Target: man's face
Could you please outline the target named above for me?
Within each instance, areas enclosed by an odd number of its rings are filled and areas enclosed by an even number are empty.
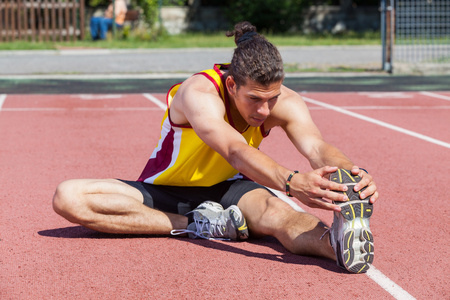
[[[233,78],[230,75],[227,79],[227,87],[231,97],[232,106],[234,106],[248,125],[255,127],[261,126],[269,116],[273,108],[276,103],[281,92],[282,81],[270,84],[271,85],[265,86],[261,85],[251,80],[247,80],[245,84],[237,88]]]

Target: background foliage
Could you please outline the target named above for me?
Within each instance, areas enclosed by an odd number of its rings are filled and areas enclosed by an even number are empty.
[[[245,20],[250,22],[257,27],[259,31],[266,32],[272,32],[276,33],[289,31],[288,30],[301,24],[301,17],[303,9],[310,5],[312,1],[310,0],[262,0],[258,1],[250,0],[243,0],[235,1],[229,0],[225,10],[227,17],[232,24]]]
[[[221,6],[230,24],[235,24],[241,21],[245,20],[249,21],[258,28],[258,31],[266,33],[284,33],[301,29],[303,11],[311,5],[350,5],[350,7],[364,6],[368,5],[371,6],[378,5],[379,0],[257,0],[194,0],[194,7],[199,4],[202,6]],[[130,4],[130,8],[135,8],[139,7],[142,11],[142,17],[146,25],[144,31],[149,29],[152,33],[140,32],[145,35],[153,36],[144,40],[153,39],[164,32],[163,28],[158,28],[159,12],[160,5],[165,6],[187,6],[189,1],[185,0],[131,0]],[[89,0],[89,6],[94,7],[106,7],[110,0]]]
[[[138,6],[142,9],[144,16],[145,22],[149,27],[153,29],[155,26],[157,22],[158,18],[158,0],[133,0],[136,4]]]

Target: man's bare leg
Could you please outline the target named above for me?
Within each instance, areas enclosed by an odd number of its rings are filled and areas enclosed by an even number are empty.
[[[57,189],[53,199],[53,207],[56,212],[71,222],[76,223],[91,229],[102,232],[113,233],[136,234],[170,234],[170,231],[175,228],[187,228],[187,217],[181,215],[166,213],[148,207],[143,204],[143,196],[138,190],[118,180],[112,179],[97,180],[95,179],[75,179],[66,181],[60,184]]]
[[[331,246],[328,233],[321,239],[322,235],[326,232],[327,228],[318,218],[308,213],[298,212],[294,210],[285,202],[271,195],[266,190],[258,189],[247,193],[241,199],[238,204],[246,219],[250,231],[250,235],[268,235],[273,236],[279,240],[287,250],[295,254],[327,257],[334,260],[336,259],[334,251]]]

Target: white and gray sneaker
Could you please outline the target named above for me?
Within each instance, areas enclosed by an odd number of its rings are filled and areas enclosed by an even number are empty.
[[[370,267],[374,258],[374,251],[373,236],[370,230],[369,221],[373,211],[373,206],[369,201],[370,196],[360,200],[360,195],[361,191],[355,192],[353,187],[362,179],[358,176],[352,175],[350,170],[340,169],[330,175],[330,180],[338,183],[347,185],[348,189],[345,193],[348,197],[350,201],[342,202],[333,202],[341,207],[341,212],[334,212],[334,218],[332,226],[330,230],[330,242],[335,252],[338,266],[344,268],[353,273],[365,273]]]
[[[247,225],[244,217],[239,208],[235,205],[230,206],[225,211],[219,203],[211,201],[206,201],[201,204],[195,209],[187,214],[193,214],[194,221],[187,226],[187,229],[180,229],[172,230],[170,234],[174,235],[187,234],[191,238],[217,239],[224,240],[234,240],[238,241],[248,239],[249,234]]]

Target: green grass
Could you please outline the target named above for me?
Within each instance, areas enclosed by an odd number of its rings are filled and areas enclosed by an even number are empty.
[[[381,38],[379,32],[372,32],[358,33],[350,32],[345,34],[339,35],[324,34],[318,35],[319,34],[303,35],[298,34],[296,35],[267,35],[267,38],[273,43],[278,46],[318,46],[341,45],[381,45]]]
[[[157,38],[151,37],[147,32],[130,32],[128,39],[123,39],[121,32],[114,40],[110,35],[109,40],[93,42],[87,37],[84,41],[66,42],[28,42],[24,41],[6,42],[0,42],[0,50],[49,50],[69,48],[131,49],[156,48],[191,48],[214,47],[235,47],[233,38],[227,38],[223,32],[217,33],[188,33],[180,35],[163,35]],[[275,35],[269,34],[265,36],[276,46],[290,46],[345,45],[380,45],[380,34],[369,32],[360,34],[354,33],[348,33],[344,35],[309,35],[293,34]]]
[[[436,62],[441,63],[450,63],[450,56],[446,56],[448,57],[442,57],[436,60]]]
[[[371,72],[371,73],[375,72],[379,72],[381,70],[376,69],[362,68],[346,66],[326,66],[326,65],[314,67],[303,67],[297,64],[284,64],[284,68],[285,72],[290,73],[298,73],[315,72],[319,73],[323,72],[332,73],[354,73]]]

